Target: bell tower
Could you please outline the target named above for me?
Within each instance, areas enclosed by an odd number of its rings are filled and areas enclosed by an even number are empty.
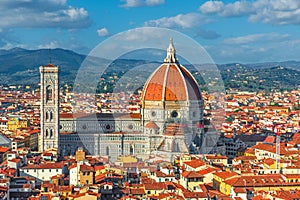
[[[41,100],[40,109],[40,125],[41,131],[39,143],[39,151],[43,151],[49,148],[59,148],[59,67],[52,64],[49,64],[45,66],[40,66],[40,73],[41,79],[40,86],[41,84],[40,91],[40,96]]]

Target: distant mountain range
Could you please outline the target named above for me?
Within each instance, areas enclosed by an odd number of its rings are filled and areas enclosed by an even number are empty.
[[[66,81],[72,77],[74,77],[80,65],[86,56],[74,52],[69,50],[59,49],[47,50],[49,49],[29,50],[18,48],[14,48],[9,50],[0,50],[0,61],[1,65],[0,70],[0,84],[34,84],[39,82],[39,66],[48,64],[52,60],[54,64],[62,67],[61,72],[62,80]]]
[[[39,83],[39,66],[48,64],[51,60],[52,63],[61,67],[61,83],[73,83],[77,73],[77,71],[86,57],[86,55],[79,54],[70,50],[60,49],[49,49],[28,50],[20,48],[15,48],[8,50],[0,50],[0,85],[26,84],[30,85]],[[287,61],[285,62],[272,62],[248,64],[233,63],[227,64],[217,65],[221,73],[226,88],[240,88],[240,89],[253,91],[257,90],[280,89],[292,89],[300,85],[300,72],[298,71],[300,68],[300,61]],[[112,69],[114,72],[127,70],[134,66],[149,63],[149,61],[124,59],[114,61],[111,65],[113,65]],[[152,62],[159,64],[158,62]]]

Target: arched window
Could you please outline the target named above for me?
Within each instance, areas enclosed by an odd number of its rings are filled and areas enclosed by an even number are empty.
[[[50,121],[54,120],[53,119],[53,113],[54,112],[50,111]]]
[[[46,119],[48,122],[49,118],[49,112],[47,110],[46,115]]]
[[[46,102],[54,100],[53,99],[53,91],[51,85],[48,85],[46,88]]]
[[[132,145],[130,145],[130,155],[133,155],[134,153],[134,146]]]
[[[108,145],[106,148],[106,155],[109,156],[110,150]]]
[[[49,131],[50,130],[46,129],[45,137],[48,138],[49,136]]]
[[[196,112],[194,112],[196,111],[192,112],[192,116],[195,117],[196,117]]]
[[[179,147],[179,143],[178,142],[174,142],[172,152],[179,152],[180,148]]]
[[[50,129],[50,138],[54,137],[53,136],[53,129]]]

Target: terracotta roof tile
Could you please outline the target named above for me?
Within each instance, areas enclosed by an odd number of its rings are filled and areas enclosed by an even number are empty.
[[[193,77],[188,70],[181,65],[173,64],[162,64],[150,77],[147,81],[144,87],[142,95],[142,99],[148,101],[146,100],[153,101],[159,101],[163,99],[167,101],[184,101],[189,99],[192,100],[198,100],[202,98],[197,83]]]
[[[147,124],[146,122],[145,128],[159,129],[159,128],[155,122],[151,121],[150,120]]]
[[[201,178],[205,177],[201,174],[197,172],[193,171],[185,171],[184,173],[183,171],[181,175],[186,178]]]
[[[194,160],[190,161],[184,162],[184,164],[196,169],[196,168],[206,165],[205,162],[204,162],[201,160]]]
[[[30,165],[22,167],[22,169],[62,169],[63,165],[63,162],[58,162],[60,163],[41,163],[37,165]]]
[[[231,178],[237,176],[237,173],[229,171],[224,171],[220,172],[216,172],[213,174],[225,180],[229,178]]]

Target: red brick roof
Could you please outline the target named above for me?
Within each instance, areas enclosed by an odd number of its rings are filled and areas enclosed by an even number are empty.
[[[263,160],[264,163],[270,166],[271,164],[272,166],[275,162],[275,160],[271,158],[267,158]]]
[[[258,149],[274,153],[276,153],[276,149],[275,146],[268,144],[266,144],[260,143],[252,147],[254,149]]]
[[[239,157],[236,157],[233,159],[237,161],[238,160],[248,161],[251,160],[255,160],[258,158],[255,156],[237,156]]]
[[[237,173],[229,171],[224,171],[220,172],[215,172],[214,175],[220,177],[220,178],[225,180],[232,177],[237,176]]]
[[[159,127],[157,126],[155,122],[151,121],[150,121],[145,125],[145,129],[146,128],[159,129]]]
[[[197,172],[193,171],[185,171],[184,173],[183,171],[181,175],[186,178],[201,178],[205,177],[201,174]]]
[[[288,200],[297,199],[298,199],[300,195],[300,191],[298,190],[294,190],[293,192],[291,191],[286,191],[280,190],[282,191],[277,191],[276,197],[279,198]]]
[[[198,173],[201,173],[199,174],[204,175],[217,171],[218,169],[213,168],[209,167],[208,168],[198,171]]]
[[[73,168],[77,167],[77,164],[75,163],[68,167],[69,170]]]
[[[62,169],[63,165],[63,162],[59,162],[57,163],[41,163],[37,165],[30,165],[22,167],[22,169]]]
[[[157,183],[144,183],[145,189],[146,190],[166,190],[167,188],[165,183],[159,182],[155,182]]]
[[[0,153],[4,153],[9,151],[9,148],[4,147],[0,147]]]
[[[161,171],[156,171],[156,177],[175,177],[174,173],[168,174],[166,174]]]
[[[208,196],[209,195],[205,192],[184,192],[183,195],[185,199],[192,199],[207,198]]]
[[[190,161],[187,161],[183,163],[193,168],[197,168],[201,166],[204,166],[205,164],[206,163],[201,160],[194,160]]]
[[[94,168],[91,166],[83,164],[84,165],[80,165],[80,171],[87,172],[94,172]]]
[[[252,187],[264,185],[276,186],[279,185],[296,185],[296,184],[300,185],[300,183],[289,183],[284,181],[284,176],[280,174],[269,174],[267,175],[263,175],[247,176],[243,176],[230,179],[225,181],[225,183],[231,185],[235,187]]]
[[[142,195],[146,194],[144,189],[142,188],[131,188],[130,190],[130,194],[135,195]]]
[[[206,155],[206,157],[205,155],[206,159],[227,159],[227,156],[215,155]]]
[[[273,136],[267,136],[265,140],[264,141],[264,142],[269,143],[274,143],[275,139],[275,137]]]
[[[94,167],[95,171],[100,170],[101,170],[105,169],[105,166],[101,165],[102,166],[97,165],[95,166]]]

